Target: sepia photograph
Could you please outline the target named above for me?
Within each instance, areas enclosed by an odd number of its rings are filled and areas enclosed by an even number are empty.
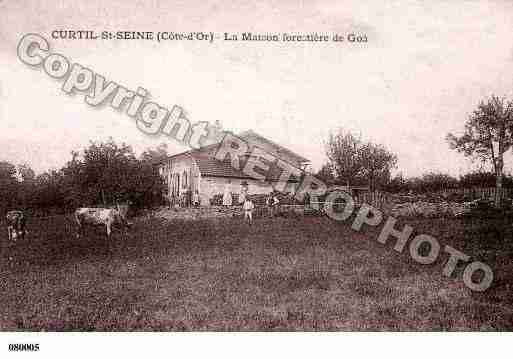
[[[70,343],[81,343],[86,354],[96,341],[121,340],[127,345],[179,341],[191,348],[201,332],[218,343],[228,343],[225,335],[261,335],[279,346],[279,334],[291,333],[291,347],[301,348],[307,341],[330,337],[351,342],[354,334],[363,348],[379,333],[404,341],[416,334],[468,335],[469,346],[483,336],[513,331],[513,1],[337,1],[333,0],[239,1],[84,1],[0,0],[0,336],[3,353],[77,354]],[[52,332],[70,340],[68,349],[57,349]]]

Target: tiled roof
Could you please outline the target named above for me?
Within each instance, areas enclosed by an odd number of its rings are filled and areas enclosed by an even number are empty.
[[[231,164],[230,160],[220,161],[214,158],[203,155],[199,155],[195,153],[189,153],[194,159],[202,176],[208,176],[230,177],[239,178],[244,178],[251,179],[252,177],[245,174],[240,170],[235,169]]]
[[[219,144],[211,144],[211,145],[196,149],[190,150],[170,156],[165,161],[185,155],[193,158],[198,166],[200,172],[203,176],[226,177],[249,179],[255,179],[241,171],[232,167],[230,160],[220,161],[214,158],[211,150]],[[248,140],[258,138],[271,144],[276,150],[276,154],[279,155],[285,153],[295,159],[300,163],[303,163],[309,161],[307,159],[265,138],[250,130],[242,133],[238,136]],[[258,167],[254,170],[267,176],[266,180],[274,181],[278,180],[283,170],[275,164],[271,164],[269,171],[259,171]],[[291,178],[290,181],[298,181],[299,179],[295,178]]]
[[[238,136],[243,139],[258,138],[270,144],[276,149],[276,154],[279,158],[282,152],[287,154],[293,158],[294,158],[299,162],[310,162],[309,160],[302,156],[274,142],[269,139],[262,136],[252,130],[248,130],[239,134]]]
[[[242,170],[238,170],[232,167],[230,160],[221,161],[203,154],[192,152],[194,153],[189,153],[196,163],[202,176],[226,177],[250,179],[256,179],[246,174]],[[255,171],[267,176],[266,180],[270,180],[274,181],[278,180],[281,174],[281,169],[276,166],[271,166],[267,174],[256,167]],[[294,178],[289,179],[292,181],[298,180]]]
[[[276,155],[279,157],[280,153],[283,152],[294,158],[301,163],[309,162],[309,160],[286,148],[260,135],[252,130],[248,130],[239,134],[238,136],[243,139],[247,140],[251,138],[259,138],[275,147],[276,151]],[[168,159],[176,157],[180,155],[187,154],[193,154],[199,151],[205,151],[217,146],[219,144],[210,144],[199,149],[195,149],[189,150],[169,156]]]

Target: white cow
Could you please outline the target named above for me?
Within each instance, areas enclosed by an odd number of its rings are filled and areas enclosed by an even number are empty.
[[[77,238],[86,233],[84,226],[88,224],[93,225],[105,225],[107,237],[110,237],[112,230],[112,224],[118,223],[124,226],[125,228],[130,226],[130,223],[128,222],[126,217],[130,203],[124,204],[117,203],[116,209],[110,208],[80,208],[75,211],[75,219],[78,227]]]

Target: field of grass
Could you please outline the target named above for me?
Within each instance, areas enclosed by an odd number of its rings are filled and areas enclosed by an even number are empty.
[[[127,235],[115,231],[112,242],[107,242],[100,230],[90,231],[85,238],[75,239],[71,219],[64,217],[30,220],[28,240],[7,246],[0,274],[0,330],[101,331],[149,330],[156,331],[212,330],[218,331],[253,330],[513,330],[513,301],[511,286],[513,275],[512,231],[498,238],[491,229],[481,224],[472,228],[462,220],[420,219],[408,222],[419,233],[428,233],[470,255],[491,265],[495,274],[494,286],[482,293],[472,292],[463,283],[459,266],[453,278],[443,277],[442,269],[447,257],[442,255],[432,266],[414,263],[407,250],[397,254],[389,244],[383,245],[376,241],[380,228],[354,232],[347,223],[337,223],[323,217],[257,218],[253,226],[244,225],[239,218],[194,221],[135,218],[133,227]]]

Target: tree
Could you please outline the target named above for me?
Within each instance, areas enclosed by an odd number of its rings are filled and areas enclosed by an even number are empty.
[[[141,161],[145,161],[153,165],[154,165],[158,164],[164,160],[169,156],[168,153],[168,147],[166,143],[161,143],[160,145],[155,148],[150,148],[146,150],[141,154],[140,159]]]
[[[487,172],[479,171],[477,172],[473,172],[460,176],[459,184],[463,188],[481,187],[483,188],[495,186],[496,180],[495,172]],[[513,188],[513,177],[510,175],[504,175],[502,181],[502,188]]]
[[[334,177],[334,171],[332,167],[329,163],[325,163],[321,168],[316,174],[315,177],[322,181],[326,184],[330,184],[334,182],[335,178]]]
[[[420,190],[423,192],[434,192],[442,190],[454,188],[458,187],[458,179],[453,177],[448,174],[434,172],[430,172],[423,175],[419,180]]]
[[[331,133],[325,145],[328,162],[323,170],[325,175],[326,172],[331,173],[337,182],[344,185],[353,184],[367,184],[374,189],[387,183],[390,179],[392,169],[395,168],[397,161],[396,155],[388,151],[384,146],[368,142],[364,142],[360,136],[356,136],[349,132],[339,131],[335,133]]]
[[[137,207],[151,206],[162,200],[162,179],[154,162],[167,155],[165,144],[153,149],[146,150],[138,160],[131,147],[123,143],[118,145],[112,138],[105,142],[91,142],[89,146],[83,150],[82,156],[79,152],[72,152],[72,158],[60,172],[62,176],[61,189],[66,207],[71,208],[87,205],[110,205],[118,201],[130,200]]]
[[[481,101],[477,108],[468,118],[465,124],[464,132],[461,136],[457,136],[450,133],[446,137],[452,150],[454,149],[468,157],[482,161],[483,163],[490,162],[496,177],[496,190],[495,206],[500,207],[504,166],[504,153],[510,150],[513,143],[513,102],[492,95],[487,101]]]
[[[402,172],[398,172],[387,184],[385,190],[394,193],[405,192],[409,190],[407,179],[404,176]]]
[[[107,204],[113,203],[117,200],[124,200],[134,180],[134,168],[137,167],[137,160],[132,148],[124,143],[117,145],[111,137],[107,142],[91,142],[89,147],[84,150],[83,158],[81,166],[81,172],[84,178],[79,182],[83,193],[88,193],[88,202]]]
[[[362,174],[368,181],[370,189],[373,190],[379,185],[389,183],[392,169],[397,165],[397,157],[386,149],[384,146],[374,144],[369,142],[365,144],[361,150]]]
[[[11,208],[17,205],[18,201],[17,195],[18,193],[18,183],[17,175],[16,166],[8,162],[0,161],[0,197],[2,200],[0,204],[0,209],[2,213]]]
[[[336,133],[330,133],[328,140],[325,144],[326,150],[326,155],[328,159],[328,164],[331,168],[335,179],[343,184],[348,184],[352,182],[361,174],[362,166],[360,159],[361,149],[363,146],[361,136],[355,136],[351,133],[340,130]]]
[[[53,170],[45,172],[36,176],[33,170],[26,164],[16,166],[10,163],[0,161],[0,215],[9,209],[22,208],[36,210],[44,215],[48,215],[53,212],[69,212],[81,206],[113,205],[117,201],[130,200],[136,208],[147,207],[162,203],[163,180],[158,171],[157,163],[167,156],[166,145],[161,145],[154,149],[147,149],[138,160],[131,147],[123,143],[118,145],[111,137],[107,142],[91,142],[89,146],[81,151],[72,151],[70,160],[59,170]]]
[[[31,167],[27,164],[20,164],[17,168],[18,178],[19,182],[18,187],[18,197],[19,203],[24,209],[29,205],[31,200],[34,196],[35,192],[35,181],[36,177],[35,173]]]
[[[5,185],[9,183],[15,183],[17,180],[16,174],[17,176],[16,166],[8,162],[3,161],[1,162],[0,163],[0,184]]]
[[[51,210],[59,210],[60,212],[64,212],[64,208],[63,181],[62,171],[52,170],[41,174],[36,177],[34,194],[35,194],[31,200],[31,205],[41,210],[44,215],[49,215]]]

